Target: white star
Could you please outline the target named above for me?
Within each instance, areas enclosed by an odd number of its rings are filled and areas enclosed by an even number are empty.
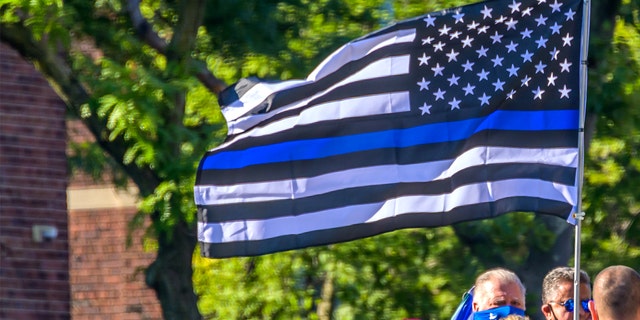
[[[521,56],[523,59],[523,63],[528,61],[531,62],[532,62],[531,58],[533,55],[533,53],[529,53],[529,52],[527,49],[526,51],[523,55],[522,53]]]
[[[506,47],[508,50],[508,52],[516,51],[516,47],[520,44],[516,43],[515,44],[512,40],[509,45],[506,46]]]
[[[557,77],[553,75],[553,71],[547,79],[548,79],[548,86],[553,86],[551,85],[555,86],[555,81],[557,78]]]
[[[418,58],[419,62],[420,60],[419,66],[424,64],[427,65],[428,65],[428,61],[431,57],[430,56],[426,56],[426,53],[423,53],[423,56]]]
[[[531,36],[532,30],[530,30],[527,28],[525,28],[525,30],[521,32],[522,38],[523,39],[527,38],[531,38]]]
[[[489,100],[491,96],[487,96],[484,92],[483,95],[483,96],[478,98],[481,102],[481,106],[485,104],[489,105]]]
[[[491,12],[494,9],[487,8],[487,6],[485,5],[483,10],[481,10],[481,12],[483,15],[483,19],[490,18],[492,17]]]
[[[450,40],[453,40],[455,38],[457,39],[461,33],[460,31],[457,31],[451,34],[450,35]]]
[[[505,60],[502,58],[497,55],[496,54],[496,58],[490,60],[495,64],[493,66],[495,67],[499,65],[502,66],[502,60]]]
[[[454,99],[447,104],[451,105],[451,110],[458,109],[460,109],[459,105],[461,101],[462,100],[457,100],[454,96]]]
[[[566,58],[565,58],[564,62],[560,64],[561,68],[561,73],[565,71],[570,72],[569,67],[573,64],[570,62],[568,62]]]
[[[472,23],[467,25],[468,30],[476,29],[479,25],[477,22],[473,21],[472,22]]]
[[[450,86],[457,85],[458,85],[458,81],[460,78],[461,77],[456,77],[453,73],[451,77],[447,79],[449,81],[450,85]]]
[[[561,89],[557,90],[561,93],[561,97],[559,98],[567,97],[565,98],[569,99],[569,94],[572,90],[567,88],[565,84],[563,88],[564,89]]]
[[[538,0],[538,4],[545,3],[546,3],[546,0]]]
[[[537,73],[543,73],[544,75],[544,69],[545,69],[547,65],[546,64],[542,64],[542,61],[538,61],[540,62],[536,65],[535,64],[536,72]]]
[[[439,63],[438,63],[435,65],[437,66],[430,69],[434,71],[434,77],[438,75],[443,75],[442,71],[444,70],[444,67],[440,67]]]
[[[502,23],[506,21],[506,17],[505,17],[501,15],[498,19],[495,20],[495,23],[498,24]]]
[[[427,105],[425,102],[419,109],[423,112],[422,113],[421,115],[424,115],[426,112],[426,114],[430,114],[430,110],[432,106],[433,105]]]
[[[460,12],[459,10],[457,13],[452,16],[456,19],[455,22],[457,24],[459,22],[463,23],[464,21],[463,22],[463,17],[465,14]]]
[[[422,77],[421,81],[416,83],[420,86],[420,91],[424,90],[422,89],[429,90],[429,87],[430,81],[426,81],[424,77]]]
[[[435,26],[434,21],[435,21],[435,17],[431,17],[429,14],[427,17],[422,20],[426,22],[426,27],[431,26]]]
[[[482,81],[484,78],[484,80],[488,80],[488,79],[487,75],[488,77],[489,72],[485,71],[484,68],[483,68],[481,72],[476,74],[479,76],[479,81]]]
[[[496,93],[498,90],[503,91],[503,86],[505,83],[498,78],[496,82],[492,83],[492,84],[495,88]]]
[[[560,8],[562,4],[558,4],[557,0],[555,0],[554,3],[555,4],[550,4],[550,6],[552,9],[552,13],[558,11],[559,13],[560,9]]]
[[[472,67],[474,64],[474,63],[469,61],[468,59],[465,64],[462,65],[464,68],[465,73],[467,71],[472,71]]]
[[[429,37],[422,39],[422,45],[429,44],[431,44],[434,39],[435,38]]]
[[[510,77],[514,76],[517,76],[517,72],[519,69],[520,68],[516,67],[512,64],[510,68],[507,69],[508,73],[509,71],[509,75]]]
[[[516,91],[512,89],[507,95],[508,100],[509,99],[513,99],[514,94],[515,96]]]
[[[487,54],[488,49],[483,46],[480,46],[482,47],[478,50],[475,51],[478,53],[478,58],[483,56],[487,57],[486,52]]]
[[[520,2],[515,2],[517,1],[513,0],[512,4],[508,7],[511,8],[511,13],[513,13],[517,11],[520,11],[520,8],[519,8],[521,4]]]
[[[467,35],[466,39],[465,39],[461,41],[463,44],[463,48],[467,47],[467,46],[471,47],[472,46],[471,43],[474,39],[475,38],[471,38]]]
[[[439,41],[438,43],[434,45],[434,52],[441,51],[444,49],[442,48],[446,45],[443,42]]]
[[[566,36],[562,38],[563,42],[563,47],[567,45],[570,46],[571,46],[571,40],[573,40],[573,36],[572,38],[568,32]]]
[[[568,18],[565,20],[569,21],[567,20],[573,20],[573,18],[576,12],[573,12],[571,8],[570,8],[568,12],[565,13],[565,16]]]
[[[441,36],[443,35],[447,35],[448,33],[451,29],[452,28],[447,27],[445,23],[441,29],[437,29],[439,30]]]
[[[560,51],[559,51],[555,46],[553,50],[549,52],[551,56],[551,60],[554,61],[552,60],[557,60],[557,57]]]
[[[542,16],[542,15],[541,13],[540,17],[535,19],[536,22],[538,23],[537,26],[544,25],[546,25],[546,22],[547,18]]]
[[[446,92],[447,91],[442,91],[439,87],[438,91],[433,93],[433,94],[436,98],[435,99],[436,101],[442,99],[444,99],[444,95]]]
[[[487,26],[483,26],[478,29],[478,34],[485,33],[486,33],[486,31],[490,28]]]
[[[556,34],[556,33],[560,34],[560,30],[562,26],[563,25],[558,25],[558,24],[556,21],[553,26],[550,27],[552,31],[552,34]]]
[[[457,61],[457,56],[460,54],[457,52],[455,52],[452,48],[451,52],[446,54],[446,55],[449,59],[448,58],[448,62],[455,61]]]
[[[498,34],[497,30],[494,35],[489,37],[494,41],[491,43],[497,43],[495,42],[501,43],[501,37],[502,39],[503,35]]]
[[[508,25],[507,26],[507,30],[514,29],[515,31],[516,27],[515,27],[518,22],[518,21],[512,18],[504,24]]]
[[[545,91],[546,90],[541,90],[539,86],[538,86],[536,90],[532,90],[532,93],[534,93],[534,100],[537,99],[543,100],[542,99],[542,95]]]
[[[525,78],[521,80],[521,86],[527,86],[528,88],[528,84],[531,79],[528,75],[525,75]]]
[[[540,39],[535,41],[538,45],[538,48],[545,47],[546,49],[546,41],[547,43],[548,39],[546,39],[541,36],[540,35]]]
[[[528,8],[522,11],[522,17],[529,15],[528,16],[532,15],[531,14],[531,12],[533,8],[532,7],[528,7]]]
[[[474,94],[473,90],[475,89],[475,86],[471,86],[469,82],[466,87],[463,88],[463,89],[465,92],[465,96],[470,94],[472,95]]]

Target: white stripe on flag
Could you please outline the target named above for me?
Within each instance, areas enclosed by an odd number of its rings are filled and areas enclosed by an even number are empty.
[[[410,111],[410,97],[409,92],[404,92],[386,93],[382,94],[351,98],[320,104],[310,108],[306,108],[298,115],[282,119],[269,124],[263,127],[255,128],[245,135],[229,141],[229,143],[252,137],[262,136],[279,132],[286,130],[298,125],[304,125],[324,121],[374,115],[390,114]],[[238,133],[235,129],[233,133]]]
[[[369,223],[409,213],[440,214],[461,206],[490,202],[512,197],[525,196],[567,202],[575,206],[576,188],[572,186],[560,185],[552,182],[530,179],[515,179],[490,182],[484,182],[462,186],[448,194],[427,196],[425,195],[400,197],[383,202],[338,208],[295,216],[282,217],[265,220],[254,220],[232,221],[221,223],[198,223],[198,237],[200,242],[211,243],[221,243],[250,240],[260,240],[315,231]]]
[[[292,80],[288,81],[271,83],[261,82],[251,88],[238,99],[227,105],[221,111],[224,116],[226,121],[232,121],[251,113],[259,106],[261,102],[274,93],[282,90],[299,86],[309,82],[308,81],[300,80]]]
[[[378,49],[388,46],[401,43],[409,43],[414,41],[416,34],[416,29],[406,29],[388,33],[384,33],[378,36],[366,39],[358,40],[348,43],[334,52],[322,62],[308,75],[307,80],[316,81],[334,72],[344,65],[352,61],[358,60],[366,56],[370,53]]]
[[[228,124],[228,135],[237,135],[251,128],[259,123],[283,112],[306,106],[311,101],[329,94],[335,89],[345,85],[359,81],[404,74],[409,74],[410,59],[409,55],[388,57],[371,63],[361,70],[346,78],[334,84],[325,90],[316,94],[277,109],[265,114],[257,115],[235,119],[227,119]],[[315,122],[325,120],[335,120],[338,113],[332,113],[328,111],[315,111],[320,117]],[[365,111],[369,111],[369,115],[376,115],[377,110],[374,106],[371,110],[367,109],[360,110],[353,116],[367,115]],[[408,100],[406,100],[406,105],[400,106],[403,109],[393,112],[407,111],[411,108]],[[319,105],[307,109],[324,108],[326,105]],[[353,109],[353,106],[348,107]],[[380,95],[384,97],[387,95]],[[344,100],[345,102],[350,100]]]
[[[577,152],[575,148],[541,149],[526,149],[499,147],[482,147],[472,148],[454,159],[408,165],[387,165],[353,169],[321,175],[317,177],[255,183],[237,184],[226,186],[220,186],[198,185],[194,187],[195,202],[199,205],[210,205],[257,202],[274,200],[297,199],[349,188],[397,183],[424,182],[446,179],[467,168],[480,165],[518,163],[525,163],[555,165],[569,167],[577,167]]]

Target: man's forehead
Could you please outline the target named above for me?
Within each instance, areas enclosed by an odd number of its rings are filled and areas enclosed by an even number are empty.
[[[489,298],[489,300],[493,302],[500,301],[505,301],[509,302],[516,301],[521,301],[521,297],[518,295],[511,294],[511,295],[504,293],[503,294],[499,294],[491,295]]]
[[[501,299],[508,300],[512,300],[516,299],[518,300],[522,300],[523,293],[519,285],[515,283],[511,282],[503,283],[496,281],[490,281],[485,284],[485,288],[487,296],[490,300]]]
[[[555,298],[552,300],[559,301],[563,301],[567,299],[573,298],[574,294],[574,284],[571,282],[567,282],[560,284],[555,292]],[[582,283],[580,285],[580,295],[581,299],[587,299],[591,297],[591,291],[589,285]]]

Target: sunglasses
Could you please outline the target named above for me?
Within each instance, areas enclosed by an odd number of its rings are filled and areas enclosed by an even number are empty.
[[[574,310],[574,301],[573,299],[569,299],[565,301],[560,303],[561,302],[549,302],[552,303],[556,303],[564,307],[566,311],[571,312],[575,311]],[[588,299],[580,301],[580,304],[583,310],[588,313],[590,312],[588,306],[589,301],[593,301],[591,299]]]

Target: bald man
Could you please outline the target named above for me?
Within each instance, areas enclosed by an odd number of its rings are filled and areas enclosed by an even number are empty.
[[[593,320],[640,320],[640,274],[633,269],[622,265],[617,265],[608,267],[601,271],[596,277],[593,284],[593,301],[589,303],[589,308],[592,314]]]

